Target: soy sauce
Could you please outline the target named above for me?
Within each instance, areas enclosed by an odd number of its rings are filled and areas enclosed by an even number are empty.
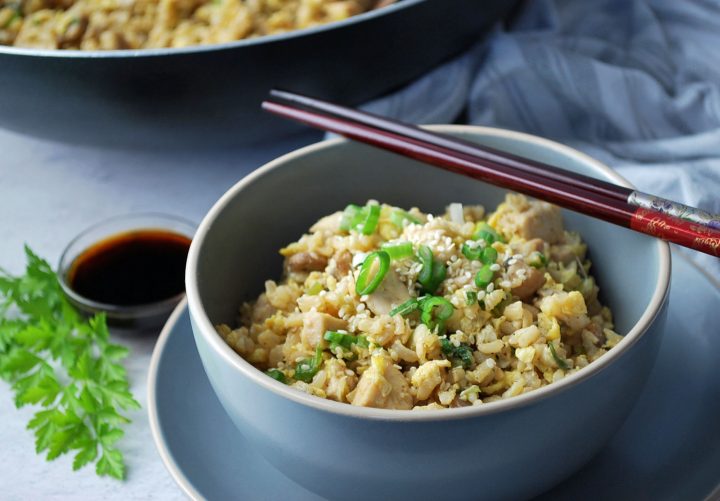
[[[102,303],[124,306],[129,306],[152,303],[171,298],[184,291],[184,273],[187,256],[191,240],[186,236],[165,230],[138,230],[108,237],[85,250],[72,263],[68,276],[70,287],[79,294],[89,299]]]

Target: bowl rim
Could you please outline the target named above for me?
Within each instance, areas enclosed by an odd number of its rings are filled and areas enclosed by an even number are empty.
[[[435,412],[381,409],[356,406],[316,397],[291,388],[267,376],[233,351],[218,334],[203,308],[199,293],[196,269],[204,240],[215,219],[220,215],[231,200],[261,177],[299,157],[349,142],[344,137],[318,142],[290,152],[269,162],[243,178],[228,190],[214,205],[200,223],[188,255],[186,270],[186,290],[189,312],[197,327],[194,331],[195,336],[200,335],[212,349],[214,353],[222,358],[244,377],[277,395],[313,409],[352,418],[388,421],[413,422],[464,419],[517,409],[526,406],[567,390],[597,374],[626,353],[647,331],[649,326],[661,312],[668,296],[671,267],[670,248],[667,242],[657,239],[658,259],[658,276],[650,302],[639,319],[617,345],[605,355],[581,370],[557,382],[517,396],[476,406],[445,409]],[[503,137],[537,145],[544,149],[554,151],[588,165],[618,184],[634,188],[626,179],[606,165],[579,151],[551,140],[525,133],[491,127],[460,125],[430,125],[429,129],[450,133],[475,133],[482,136]]]
[[[151,57],[191,54],[220,51],[306,37],[360,23],[426,2],[427,0],[401,0],[382,8],[370,10],[344,19],[306,28],[280,33],[222,43],[173,48],[158,48],[123,50],[119,49],[107,50],[79,50],[37,49],[0,45],[0,55],[11,55],[66,59],[115,59]]]

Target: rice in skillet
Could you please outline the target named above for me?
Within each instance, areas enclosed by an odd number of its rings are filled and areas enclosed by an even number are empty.
[[[273,378],[313,395],[360,406],[394,409],[435,409],[473,405],[519,395],[557,381],[596,360],[623,338],[613,331],[611,311],[598,302],[598,289],[586,258],[586,247],[578,234],[565,231],[558,207],[511,193],[486,221],[483,207],[452,204],[445,215],[437,218],[414,209],[408,211],[370,201],[364,208],[352,205],[315,223],[307,234],[280,251],[285,258],[285,273],[282,282],[266,281],[265,290],[254,303],[241,305],[240,328],[218,325],[218,332],[237,353]]]
[[[0,45],[49,49],[70,49],[93,50],[159,48],[222,43],[248,38],[285,32],[341,20],[393,2],[366,0],[0,0]]]

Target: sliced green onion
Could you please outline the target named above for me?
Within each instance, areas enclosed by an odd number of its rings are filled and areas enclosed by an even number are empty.
[[[436,296],[431,296],[422,301],[422,305],[421,322],[432,330],[434,330],[436,326],[441,332],[444,328],[445,321],[451,317],[454,311],[453,305],[447,300],[442,297]]]
[[[370,235],[374,233],[378,225],[381,209],[380,205],[373,204],[365,207],[367,213],[364,221],[360,229],[360,232],[365,235]]]
[[[323,338],[330,343],[330,347],[331,351],[337,346],[341,346],[344,348],[351,348],[352,344],[356,342],[357,338],[353,335],[334,331],[325,331]]]
[[[535,268],[541,268],[546,266],[548,262],[547,257],[543,253],[538,251],[533,251],[528,258],[527,263],[531,266]]]
[[[423,224],[419,219],[405,211],[401,209],[397,209],[392,211],[390,215],[390,219],[391,223],[398,227],[402,229],[404,226],[404,222],[407,221],[414,224]]]
[[[476,247],[472,247],[467,244],[463,244],[461,248],[462,254],[469,260],[480,260],[483,249],[478,246]]]
[[[322,347],[318,345],[315,355],[312,359],[303,359],[297,363],[294,374],[294,378],[298,380],[310,383],[321,367],[323,362],[322,353]]]
[[[477,301],[477,293],[474,291],[467,291],[466,294],[466,304],[468,305],[472,305],[476,303]]]
[[[393,260],[397,260],[405,258],[413,255],[413,247],[412,243],[408,242],[396,244],[384,244],[381,249],[388,253],[392,261]]]
[[[554,346],[552,342],[549,342],[548,345],[550,349],[552,355],[555,361],[561,369],[566,370],[570,368],[566,361],[559,357],[556,352]]]
[[[418,278],[418,282],[423,286],[423,291],[429,294],[433,294],[437,290],[439,286],[446,277],[447,269],[445,264],[439,261],[433,259],[433,254],[431,249],[425,245],[419,247],[418,257],[422,265]]]
[[[390,316],[395,316],[393,315],[399,314],[403,316],[406,316],[420,307],[420,301],[412,297],[411,299],[392,309],[389,313]]]
[[[483,263],[487,265],[491,265],[495,263],[498,257],[498,253],[493,247],[487,246],[481,251],[480,259]]]
[[[381,207],[377,204],[367,205],[363,207],[354,204],[350,204],[344,209],[340,224],[340,230],[345,231],[357,231],[363,234],[368,235],[374,233],[378,225],[381,211]]]
[[[473,236],[475,240],[481,239],[485,241],[489,244],[491,244],[497,241],[504,242],[504,240],[500,234],[493,228],[485,222],[481,222],[476,225],[475,232]]]
[[[447,272],[447,268],[445,264],[439,261],[434,261],[433,265],[432,276],[432,282],[428,285],[427,290],[428,293],[434,293],[438,288],[441,283],[445,280]]]
[[[283,372],[278,369],[272,368],[274,369],[270,369],[265,372],[268,376],[282,383],[286,383],[286,377]]]
[[[340,229],[344,231],[349,231],[357,226],[362,220],[362,215],[361,213],[363,208],[359,206],[354,204],[350,204],[344,209],[340,224]]]
[[[334,354],[338,355],[337,349],[340,348],[341,353],[339,355],[341,358],[355,360],[357,356],[352,349],[353,345],[361,343],[361,337],[367,347],[367,340],[363,336],[359,336],[333,331],[326,331],[323,337],[325,340],[329,342],[329,350]]]
[[[365,335],[358,335],[356,345],[365,348],[369,348],[369,342]]]
[[[494,276],[494,272],[490,269],[490,265],[486,264],[477,272],[474,279],[475,283],[478,288],[483,289],[492,282]]]
[[[420,245],[418,252],[418,257],[420,261],[422,266],[418,276],[418,281],[422,284],[428,283],[432,278],[433,258],[433,254],[431,249],[426,245]]]
[[[470,260],[478,260],[486,264],[493,264],[497,260],[498,254],[496,250],[488,245],[483,248],[479,246],[477,247],[472,247],[467,244],[463,244],[461,251],[466,258]]]
[[[390,262],[390,257],[387,252],[381,250],[373,252],[366,257],[361,267],[359,275],[356,284],[356,292],[359,296],[370,294],[375,291],[384,278],[388,271]],[[375,261],[378,261],[378,269],[372,277],[370,277],[371,271]]]
[[[307,293],[309,295],[316,295],[320,293],[323,289],[323,287],[322,283],[318,282],[314,282],[313,285],[308,288]]]

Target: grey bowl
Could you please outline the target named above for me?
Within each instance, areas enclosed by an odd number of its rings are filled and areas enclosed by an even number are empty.
[[[260,103],[271,87],[281,87],[355,105],[404,84],[476,41],[494,22],[507,15],[517,0],[488,0],[479,8],[476,0],[401,0],[396,4],[342,21],[310,29],[213,46],[129,51],[64,51],[34,50],[0,46],[0,127],[57,141],[113,147],[180,148],[210,148],[252,143],[281,136],[294,130],[290,123],[260,111]]]
[[[191,247],[186,272],[186,288],[195,341],[207,375],[225,410],[245,437],[272,465],[303,486],[331,499],[520,499],[540,493],[575,472],[601,449],[630,413],[654,363],[664,326],[670,273],[670,257],[668,244],[573,212],[564,212],[566,226],[581,233],[587,242],[603,301],[613,309],[617,330],[627,336],[611,351],[588,367],[559,382],[514,398],[478,406],[438,411],[398,411],[355,407],[309,396],[270,379],[233,352],[215,332],[214,324],[234,321],[239,303],[257,296],[265,279],[279,277],[282,262],[276,250],[299,237],[319,216],[371,198],[402,206],[417,206],[426,211],[439,211],[450,202],[481,203],[492,209],[504,196],[503,190],[357,143],[335,140],[310,146],[275,160],[239,182],[220,199],[201,223]],[[620,176],[587,156],[556,143],[520,133],[477,127],[444,126],[440,129],[493,147],[626,185]]]

